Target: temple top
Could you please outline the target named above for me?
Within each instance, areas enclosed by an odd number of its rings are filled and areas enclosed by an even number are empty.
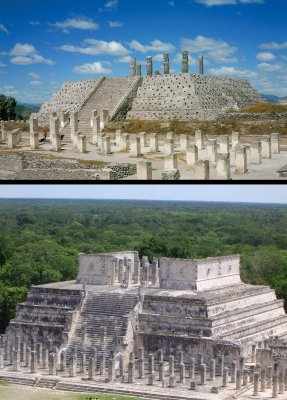
[[[129,285],[136,285],[140,284],[144,286],[159,287],[163,289],[189,290],[206,290],[219,287],[241,283],[239,271],[240,271],[240,257],[237,255],[217,257],[212,257],[200,260],[194,259],[154,258],[151,264],[146,256],[139,258],[138,252],[133,251],[129,252],[122,252],[91,254],[79,254],[79,269],[77,283],[93,285],[116,285],[120,284]]]

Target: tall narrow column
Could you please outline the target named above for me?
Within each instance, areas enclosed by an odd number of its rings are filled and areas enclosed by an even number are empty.
[[[137,64],[136,59],[132,57],[130,60],[130,76],[136,76],[137,70]]]
[[[153,75],[153,62],[152,57],[147,57],[147,62],[146,66],[147,70],[147,76],[150,77]]]
[[[199,56],[199,73],[200,75],[204,75],[204,58],[201,54],[201,56]]]
[[[168,54],[164,54],[163,57],[164,74],[168,74],[170,73],[170,69],[169,56]]]
[[[182,73],[189,73],[189,52],[187,51],[183,51],[182,56]]]

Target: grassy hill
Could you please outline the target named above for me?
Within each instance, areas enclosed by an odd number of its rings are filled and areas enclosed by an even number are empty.
[[[25,104],[18,103],[15,108],[16,114],[16,119],[29,119],[31,113],[38,112],[40,108],[41,107],[37,105]]]

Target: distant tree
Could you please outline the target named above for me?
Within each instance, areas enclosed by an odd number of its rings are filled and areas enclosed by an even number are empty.
[[[0,95],[0,119],[7,120],[15,119],[16,115],[15,109],[16,105],[16,100],[12,97],[6,97],[5,95],[1,94]]]

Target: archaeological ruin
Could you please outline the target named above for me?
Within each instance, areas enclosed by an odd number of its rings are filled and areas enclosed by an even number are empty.
[[[159,399],[231,399],[231,394],[242,400],[248,391],[255,397],[261,391],[267,398],[287,395],[287,320],[282,301],[277,299],[273,290],[266,286],[256,286],[243,283],[240,278],[240,259],[238,255],[189,260],[184,259],[154,258],[151,262],[144,256],[140,259],[137,251],[97,254],[79,254],[78,275],[75,281],[46,284],[31,287],[25,302],[18,304],[15,318],[11,321],[4,335],[0,337],[0,379],[40,387],[51,387],[64,390],[124,393]]]

